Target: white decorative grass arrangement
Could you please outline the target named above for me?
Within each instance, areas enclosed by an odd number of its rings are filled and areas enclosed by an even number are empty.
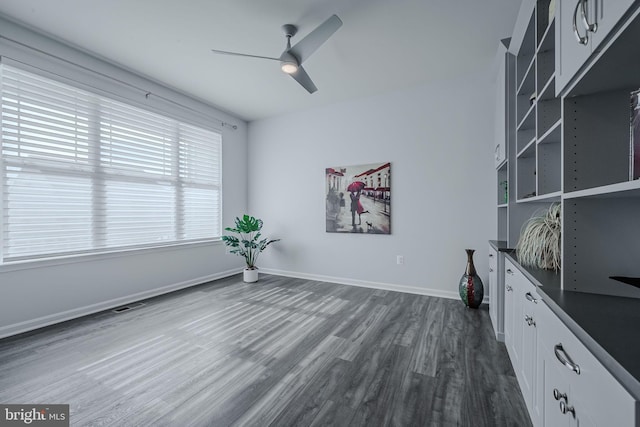
[[[559,271],[561,263],[561,204],[552,204],[545,212],[543,216],[535,216],[524,223],[519,240],[516,246],[516,251],[519,262],[523,265],[538,268]]]

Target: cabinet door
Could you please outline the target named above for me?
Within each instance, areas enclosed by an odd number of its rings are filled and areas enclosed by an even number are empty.
[[[523,309],[522,290],[520,276],[517,272],[515,277],[512,281],[514,291],[513,294],[513,322],[514,326],[513,330],[512,351],[514,359],[512,361],[517,375],[520,382],[522,382],[522,355],[525,336],[524,335],[524,330],[525,326]]]
[[[514,322],[515,300],[514,296],[515,292],[514,268],[509,261],[505,261],[505,290],[504,294],[505,300],[504,304],[505,314],[504,325],[505,345],[517,375],[517,365],[519,368],[519,361],[517,360],[513,350],[515,346],[514,340],[516,339],[514,327],[515,328]]]
[[[556,44],[555,48],[556,62],[556,95],[559,95],[572,78],[589,57],[591,53],[591,33],[588,33],[582,22],[580,10],[582,1],[586,1],[587,12],[591,11],[591,16],[594,16],[595,0],[557,0],[556,13]],[[586,44],[580,44],[577,39],[574,29],[574,17],[576,18],[577,30],[580,35],[586,38]]]
[[[536,407],[538,403],[535,393],[535,386],[537,370],[537,321],[537,309],[539,298],[533,285],[527,281],[520,289],[517,297],[521,299],[522,303],[522,317],[520,321],[522,325],[522,341],[521,362],[522,380],[521,387],[523,396],[529,408],[531,417],[534,425],[538,424]],[[523,276],[522,280],[527,280]]]
[[[576,424],[574,424],[578,427],[596,427],[598,426],[587,414],[584,414],[580,415],[576,415]],[[609,424],[612,425],[616,425],[614,424]]]
[[[542,400],[543,407],[541,425],[553,427],[575,426],[575,420],[561,410],[560,401],[573,406],[573,397],[570,389],[571,385],[570,373],[563,365],[559,364],[555,356],[553,348],[558,339],[556,335],[557,330],[556,317],[543,302],[538,309],[539,324],[538,329],[538,347],[537,351],[539,362],[538,376],[542,379],[540,385],[542,390],[537,392],[538,398]]]
[[[534,425],[544,426],[545,390],[545,351],[541,336],[543,331],[538,326],[539,322],[544,321],[537,315],[536,326],[537,339],[536,346],[536,354],[535,363],[536,365],[534,381],[533,402],[532,406],[534,414],[531,418],[535,420]]]
[[[538,341],[544,360],[545,379],[544,390],[544,415],[545,425],[564,425],[564,416],[580,426],[631,426],[638,425],[636,414],[636,401],[567,327],[545,304],[539,304],[539,332]],[[552,399],[554,387],[567,397],[554,403]],[[564,399],[564,408],[558,404]]]
[[[609,35],[611,31],[633,4],[635,0],[597,0],[595,15],[595,23],[597,24],[597,28],[592,37],[592,51],[596,51],[600,46],[604,39]]]
[[[556,363],[551,359],[552,355],[549,346],[545,345],[543,351],[544,355],[542,363],[543,371],[543,402],[544,406],[543,417],[544,421],[541,425],[556,427],[567,427],[575,425],[575,420],[569,415],[561,411],[560,401],[564,401],[564,403],[572,406],[570,384],[565,371]]]
[[[498,320],[498,300],[499,302],[498,293],[498,253],[493,248],[489,248],[489,316],[491,319],[491,323],[493,326],[493,331],[497,334],[499,329]]]

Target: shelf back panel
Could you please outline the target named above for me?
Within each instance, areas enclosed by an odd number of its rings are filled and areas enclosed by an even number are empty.
[[[608,199],[606,204],[597,199],[573,199],[564,201],[564,218],[563,222],[564,248],[563,260],[564,288],[566,290],[627,297],[640,298],[640,289],[608,278],[612,276],[640,277],[640,264],[637,259],[640,252],[640,198],[621,198],[617,199]]]
[[[624,90],[564,99],[563,131],[564,135],[564,191],[569,192],[622,182],[629,180],[630,92]]]

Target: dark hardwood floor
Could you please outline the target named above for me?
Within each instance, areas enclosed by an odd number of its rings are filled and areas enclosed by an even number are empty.
[[[236,276],[145,301],[145,306],[119,314],[107,311],[0,341],[0,403],[70,403],[72,425],[119,426],[457,426],[528,426],[530,421],[504,346],[494,340],[487,309],[467,310],[460,301],[264,275],[257,284],[246,284]]]

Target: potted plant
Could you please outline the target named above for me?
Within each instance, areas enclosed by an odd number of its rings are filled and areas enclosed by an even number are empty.
[[[516,246],[516,251],[519,262],[524,266],[533,267],[558,271],[561,266],[561,204],[553,204],[540,216],[536,215],[524,223],[519,240]]]
[[[281,239],[259,239],[262,237],[260,231],[263,225],[263,221],[254,217],[244,214],[242,218],[236,217],[235,222],[235,228],[226,227],[225,230],[237,234],[237,236],[233,235],[225,235],[221,237],[225,245],[231,247],[230,253],[237,254],[245,258],[246,266],[244,270],[244,281],[248,283],[256,282],[258,279],[258,271],[256,265],[257,259],[260,253],[269,245]]]

